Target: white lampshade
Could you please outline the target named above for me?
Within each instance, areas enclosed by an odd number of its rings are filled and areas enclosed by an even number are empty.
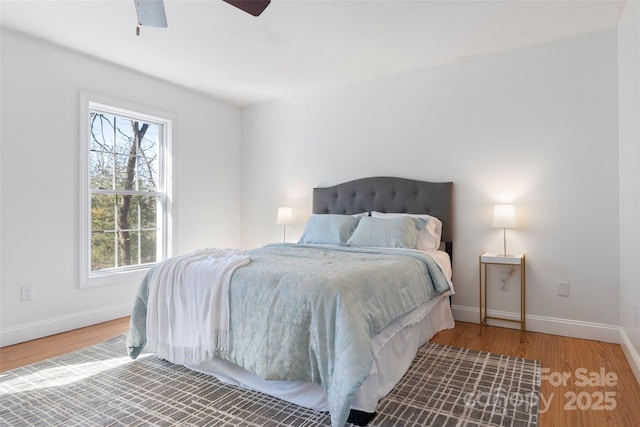
[[[278,210],[276,224],[279,225],[289,225],[293,224],[293,217],[292,208],[290,207],[279,207]]]
[[[516,220],[515,211],[514,205],[508,204],[504,204],[500,205],[495,205],[493,215],[493,228],[517,228]]]

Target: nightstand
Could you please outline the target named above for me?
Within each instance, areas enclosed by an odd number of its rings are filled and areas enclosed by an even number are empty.
[[[487,320],[492,319],[519,323],[521,332],[521,342],[524,342],[524,337],[526,330],[525,326],[526,308],[526,292],[525,269],[525,254],[513,255],[501,255],[494,253],[486,252],[479,256],[479,309],[480,313],[479,317],[480,321],[479,326],[480,331],[478,335],[482,335],[483,326],[487,325]],[[511,319],[507,318],[487,315],[487,269],[488,265],[498,265],[519,267],[520,273],[521,300],[520,305],[520,320]]]

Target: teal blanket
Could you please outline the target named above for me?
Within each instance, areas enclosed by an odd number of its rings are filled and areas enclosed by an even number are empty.
[[[282,244],[246,251],[251,260],[250,264],[235,271],[230,285],[230,348],[218,356],[268,380],[298,380],[319,383],[326,390],[333,427],[342,427],[346,423],[352,400],[358,388],[368,375],[373,364],[372,338],[387,326],[425,302],[449,289],[448,281],[433,259],[416,251],[341,247],[330,248],[289,244]],[[147,277],[138,289],[131,320],[131,327],[127,341],[128,353],[135,359],[146,343]]]

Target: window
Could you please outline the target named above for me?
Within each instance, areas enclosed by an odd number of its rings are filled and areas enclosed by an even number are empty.
[[[131,109],[95,101],[83,94],[82,145],[81,173],[83,192],[81,199],[82,237],[81,247],[82,257],[82,286],[94,286],[112,281],[114,275],[126,274],[141,275],[151,264],[169,257],[170,215],[170,181],[169,156],[171,120],[143,112],[142,108]]]

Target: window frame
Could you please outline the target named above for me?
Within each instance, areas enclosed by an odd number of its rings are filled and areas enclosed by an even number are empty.
[[[80,91],[80,135],[79,140],[80,194],[79,198],[80,252],[79,262],[80,288],[87,288],[131,281],[140,282],[153,263],[141,264],[111,268],[98,271],[91,271],[91,200],[92,192],[90,186],[90,127],[91,129],[90,116],[92,110],[134,119],[159,125],[159,144],[158,149],[159,159],[157,188],[155,193],[159,198],[159,207],[156,214],[158,227],[162,229],[157,244],[158,248],[156,261],[167,259],[173,252],[172,186],[172,156],[173,114],[150,107],[87,92]]]

